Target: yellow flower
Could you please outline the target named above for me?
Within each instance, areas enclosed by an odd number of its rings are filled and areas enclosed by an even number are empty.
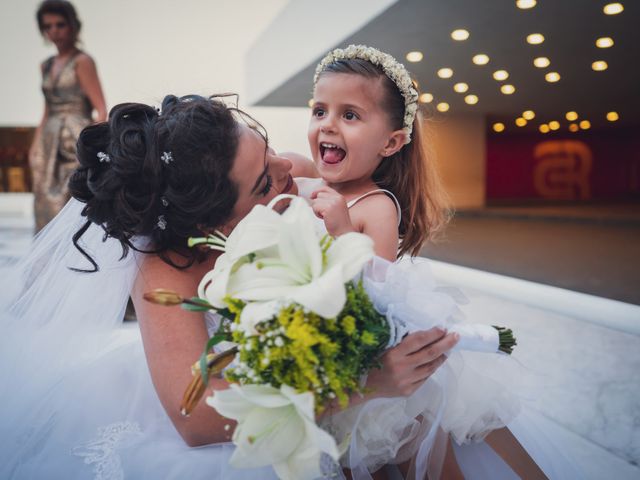
[[[355,318],[350,315],[346,315],[342,320],[342,328],[347,335],[351,335],[356,331]]]

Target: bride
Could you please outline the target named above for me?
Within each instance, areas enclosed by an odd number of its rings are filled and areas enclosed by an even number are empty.
[[[233,424],[202,404],[188,417],[180,416],[178,407],[183,391],[191,379],[190,366],[201,352],[216,320],[201,314],[156,306],[142,300],[143,293],[162,286],[190,298],[202,277],[215,264],[216,254],[186,248],[188,238],[217,229],[228,232],[257,204],[265,204],[280,192],[296,193],[289,160],[277,155],[268,145],[266,137],[251,118],[217,98],[166,96],[160,113],[148,106],[134,103],[117,105],[110,113],[109,122],[86,127],[78,140],[79,167],[69,183],[73,198],[55,220],[40,233],[26,258],[1,277],[0,397],[4,403],[0,419],[0,478],[131,479],[172,478],[207,479],[274,478],[272,469],[234,470],[226,462],[234,447],[229,443]],[[383,356],[382,368],[371,373],[366,384],[377,398],[409,395],[444,362],[444,354],[456,343],[456,338],[435,329],[411,335]],[[129,294],[135,305],[139,329],[121,324]],[[213,380],[210,388],[224,389],[224,380]]]

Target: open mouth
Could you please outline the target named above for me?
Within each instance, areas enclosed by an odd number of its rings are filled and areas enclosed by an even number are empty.
[[[286,183],[280,193],[288,193],[291,189],[293,185],[293,179],[291,175],[288,175]]]
[[[322,142],[320,145],[320,154],[323,162],[329,164],[338,164],[343,160],[346,155],[346,151],[340,147],[334,144],[330,143]]]

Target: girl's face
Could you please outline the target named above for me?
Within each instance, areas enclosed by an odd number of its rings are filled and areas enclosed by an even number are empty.
[[[371,182],[371,176],[384,157],[391,155],[404,145],[404,134],[402,130],[393,130],[389,116],[382,108],[382,101],[384,93],[380,79],[372,79],[355,74],[333,73],[323,73],[316,84],[308,136],[313,159],[322,178],[331,186],[340,190],[340,186],[346,182],[367,184]]]
[[[50,41],[58,48],[65,47],[74,43],[73,33],[71,27],[63,16],[56,14],[45,13],[42,18],[42,31],[45,37]]]
[[[238,192],[238,198],[234,207],[232,218],[227,224],[226,228],[233,228],[240,220],[244,218],[255,205],[260,204],[266,205],[272,198],[281,193],[297,195],[297,187],[290,174],[292,166],[291,161],[276,154],[274,150],[267,145],[264,138],[255,130],[241,123],[238,149],[230,175],[230,179],[237,184]],[[282,208],[286,206],[286,202],[280,202],[276,207]]]

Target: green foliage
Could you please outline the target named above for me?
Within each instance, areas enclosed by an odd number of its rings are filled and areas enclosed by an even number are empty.
[[[359,384],[360,377],[373,366],[377,365],[377,358],[389,340],[389,329],[386,319],[375,310],[361,283],[355,284],[348,283],[347,288],[347,302],[341,313],[335,318],[325,319],[294,304],[283,307],[275,317],[258,325],[258,335],[248,336],[236,329],[233,333],[233,340],[239,344],[239,361],[237,366],[229,369],[224,373],[229,381],[245,384],[269,384],[277,388],[286,384],[300,391],[312,391],[315,396],[316,410],[321,411],[328,402],[336,398],[343,407],[347,405],[349,393],[362,391]],[[228,297],[228,308],[236,317],[237,323],[244,304]]]

